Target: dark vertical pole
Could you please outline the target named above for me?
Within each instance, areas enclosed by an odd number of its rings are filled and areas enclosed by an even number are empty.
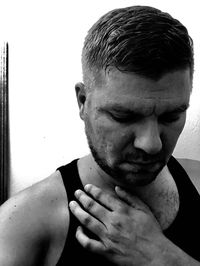
[[[8,193],[9,173],[9,125],[8,106],[9,108],[8,101],[8,43],[2,43],[4,44],[0,44],[0,204],[2,204],[8,197]]]

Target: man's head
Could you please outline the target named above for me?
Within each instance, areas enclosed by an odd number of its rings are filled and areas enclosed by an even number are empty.
[[[177,20],[173,18],[168,14],[154,8],[145,6],[133,6],[114,10],[109,12],[100,18],[90,29],[85,39],[82,55],[83,78],[85,84],[89,80],[97,77],[100,70],[105,70],[110,66],[114,67],[122,71],[129,72],[133,72],[139,75],[157,80],[164,74],[176,70],[184,69],[188,66],[191,71],[191,77],[193,74],[193,44],[192,40],[188,34],[187,29]]]
[[[189,104],[190,93],[192,85],[193,67],[193,52],[192,41],[183,25],[169,15],[151,7],[144,7],[136,6],[112,11],[100,18],[89,31],[83,48],[82,59],[84,84],[80,83],[76,85],[77,96],[80,109],[80,114],[85,123],[86,133],[92,154],[99,166],[108,174],[122,183],[127,184],[143,185],[152,181],[167,162],[172,153],[181,132],[185,124],[186,110]]]

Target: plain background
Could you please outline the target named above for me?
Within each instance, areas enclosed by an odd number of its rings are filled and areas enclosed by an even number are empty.
[[[82,81],[81,66],[81,51],[85,35],[94,22],[102,15],[111,9],[138,4],[154,6],[168,12],[182,22],[188,29],[194,41],[195,55],[195,68],[193,92],[185,128],[175,150],[174,155],[178,157],[200,160],[200,92],[199,88],[200,80],[200,30],[199,2],[195,0],[185,1],[171,0],[165,1],[157,0],[136,1],[120,0],[103,0],[99,1],[89,0],[80,1],[54,0],[36,0],[32,1],[26,0],[8,0],[0,1],[0,39],[9,43],[9,82],[10,104],[11,172],[10,195],[14,194],[20,190],[46,177],[55,171],[57,167],[89,152],[85,136],[83,123],[79,117],[74,88],[76,82]]]

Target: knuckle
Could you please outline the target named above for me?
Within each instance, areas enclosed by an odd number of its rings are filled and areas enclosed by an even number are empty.
[[[123,223],[122,225],[121,221],[115,221],[113,222],[112,223],[112,227],[118,230],[121,230],[123,227]]]
[[[92,199],[88,199],[85,205],[85,208],[89,209],[93,209],[92,208],[94,205],[95,204],[93,200]]]
[[[87,226],[91,223],[91,219],[89,215],[88,215],[84,217],[83,220],[84,225]]]
[[[119,204],[118,209],[119,213],[120,213],[124,215],[129,215],[131,210],[132,210],[130,207],[124,204]]]

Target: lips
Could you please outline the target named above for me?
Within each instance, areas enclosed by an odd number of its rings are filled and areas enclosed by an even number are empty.
[[[160,167],[160,163],[158,161],[152,162],[134,161],[128,161],[121,164],[121,168],[126,171],[137,172],[153,172],[157,171]]]
[[[138,161],[134,160],[126,160],[125,163],[136,165],[147,166],[155,165],[156,164],[160,164],[160,161],[158,160],[145,161],[139,160],[141,161],[137,160]]]
[[[158,161],[146,161],[148,162],[144,161],[146,162],[142,161],[128,161],[126,162],[132,164],[145,165],[143,166],[148,165],[152,165],[158,163]]]

